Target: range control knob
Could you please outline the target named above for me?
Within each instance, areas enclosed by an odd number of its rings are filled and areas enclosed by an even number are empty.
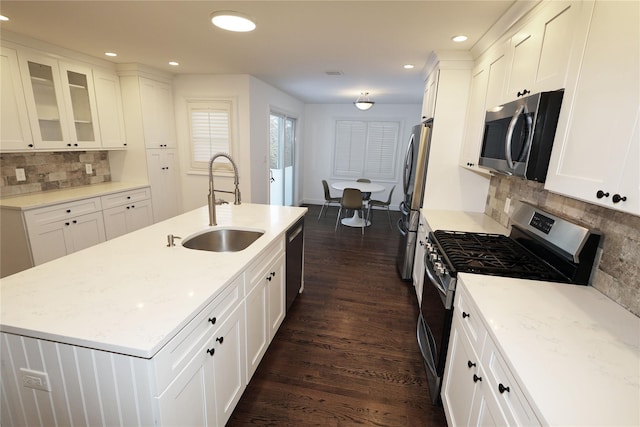
[[[437,262],[439,259],[439,257],[437,253],[433,252],[430,255],[430,260],[433,262]]]

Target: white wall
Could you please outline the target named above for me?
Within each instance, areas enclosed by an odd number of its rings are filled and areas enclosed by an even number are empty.
[[[359,111],[351,104],[307,104],[305,108],[304,145],[304,159],[302,175],[303,202],[313,204],[322,204],[324,200],[324,194],[321,182],[324,178],[330,183],[348,178],[332,176],[333,154],[333,144],[335,137],[335,119],[370,120],[397,120],[401,122],[400,139],[397,156],[396,179],[391,181],[374,181],[386,187],[386,192],[376,193],[376,198],[386,200],[390,189],[395,183],[396,187],[393,195],[391,208],[397,210],[402,197],[402,168],[406,147],[412,126],[420,122],[421,104],[392,104],[388,105],[378,104],[368,111]],[[338,192],[333,190],[332,195]]]

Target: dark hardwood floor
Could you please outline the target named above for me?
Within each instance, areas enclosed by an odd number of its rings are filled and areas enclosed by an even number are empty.
[[[395,226],[399,214],[392,212],[393,229],[389,228],[386,212],[375,211],[372,224],[362,237],[360,229],[341,226],[334,232],[337,208],[331,207],[327,215],[317,222],[320,206],[310,206],[305,221],[305,290],[297,298],[261,363],[227,425],[234,426],[258,425],[263,426],[447,426],[442,407],[431,406],[423,363],[415,336],[418,307],[412,284],[400,280],[395,265],[399,236]]]

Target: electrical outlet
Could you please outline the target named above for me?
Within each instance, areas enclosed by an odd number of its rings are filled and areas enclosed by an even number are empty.
[[[50,392],[51,391],[48,374],[44,372],[31,370],[30,369],[20,368],[23,386],[29,388]]]
[[[511,202],[511,198],[507,197],[505,202],[504,209],[504,213],[508,214],[509,212]]]
[[[27,180],[26,179],[26,177],[24,168],[16,168],[15,171],[16,175],[16,179],[18,182]]]
[[[87,174],[89,174],[89,175],[93,173],[92,164],[85,164],[85,169]]]

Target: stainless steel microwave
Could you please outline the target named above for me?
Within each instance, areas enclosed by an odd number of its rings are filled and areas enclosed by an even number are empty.
[[[495,173],[520,177],[530,180],[541,182],[545,181],[562,101],[564,89],[550,92],[542,92],[519,99],[491,109],[486,113],[482,147],[478,163],[479,167],[488,169]]]

